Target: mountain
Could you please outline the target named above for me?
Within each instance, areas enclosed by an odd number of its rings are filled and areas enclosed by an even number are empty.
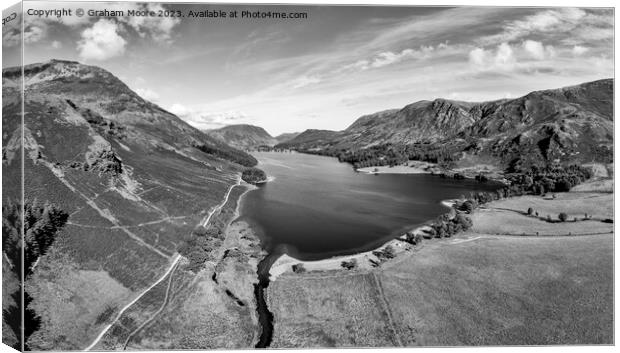
[[[239,124],[237,125],[230,125],[217,129],[203,131],[208,135],[216,139],[226,143],[238,149],[254,149],[260,146],[273,146],[279,142],[274,138],[261,127],[244,124]]]
[[[22,165],[25,203],[51,204],[68,217],[49,250],[41,254],[25,283],[25,291],[32,299],[29,306],[37,323],[27,330],[26,345],[32,350],[81,350],[95,343],[94,349],[123,349],[138,327],[154,314],[164,300],[168,281],[175,289],[174,303],[182,305],[169,320],[177,321],[165,342],[179,348],[194,347],[181,340],[187,332],[200,332],[198,336],[213,337],[224,326],[226,333],[239,338],[230,345],[248,347],[244,333],[254,330],[252,281],[229,281],[237,297],[249,304],[242,312],[224,290],[215,286],[211,276],[228,268],[230,278],[244,278],[255,272],[256,258],[226,256],[230,246],[238,250],[239,245],[225,244],[222,228],[235,215],[236,201],[245,189],[240,183],[241,171],[257,163],[253,157],[199,131],[164,109],[143,99],[111,73],[101,68],[68,61],[54,60],[25,66],[23,99],[20,67],[3,69],[2,143],[3,205],[21,201]],[[124,306],[140,298],[119,320],[114,320]],[[209,299],[208,303],[187,299],[196,294]],[[109,324],[115,324],[104,336],[98,336]],[[22,102],[24,109],[24,125],[22,129]],[[208,265],[211,272],[199,270]],[[212,331],[204,322],[218,328]]]
[[[309,150],[314,149],[321,149],[330,146],[333,142],[335,137],[339,135],[339,133],[334,131],[326,130],[308,129],[294,137],[294,138],[285,142],[278,144],[277,147],[303,149]]]
[[[298,132],[295,132],[291,133],[284,133],[277,136],[275,138],[279,144],[280,143],[286,142],[290,140],[291,140],[296,137],[301,133]]]
[[[344,131],[324,133],[309,132],[302,141],[294,139],[286,143],[286,147],[301,150],[312,150],[327,154],[336,154],[340,151],[361,150],[380,145],[416,146],[418,152],[443,150],[451,153],[456,160],[467,158],[481,158],[504,166],[534,163],[538,161],[550,162],[554,161],[579,162],[594,160],[608,160],[612,154],[613,132],[613,79],[605,79],[569,87],[533,92],[517,99],[508,99],[479,103],[460,102],[441,99],[430,101],[420,101],[395,110],[388,110],[360,117]]]

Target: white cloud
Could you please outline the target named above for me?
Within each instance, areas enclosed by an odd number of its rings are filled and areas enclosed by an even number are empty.
[[[596,26],[584,26],[577,29],[573,32],[574,37],[578,38],[581,42],[589,42],[603,40],[612,39],[614,35],[614,31],[613,26],[609,27],[603,28]]]
[[[533,58],[537,60],[543,60],[545,57],[545,49],[542,43],[537,41],[531,40],[527,40],[523,42],[523,49]]]
[[[42,26],[38,26],[32,25],[26,27],[23,34],[24,36],[24,42],[27,44],[31,44],[39,41],[45,37],[46,32]]]
[[[494,60],[496,65],[505,66],[509,66],[513,65],[516,61],[512,47],[507,43],[502,43],[498,46],[496,55]]]
[[[142,37],[149,35],[156,41],[160,41],[167,42],[171,40],[171,34],[174,27],[180,23],[180,19],[175,17],[162,17],[140,16],[127,17],[127,24],[131,26]],[[161,4],[155,3],[145,3],[147,4],[137,5],[139,10],[145,10],[152,11],[156,13],[165,9]]]
[[[145,89],[139,88],[135,90],[137,94],[143,98],[144,99],[153,102],[157,102],[160,98],[159,94],[152,90],[147,88]]]
[[[126,40],[118,34],[119,28],[117,24],[109,20],[101,19],[91,27],[84,30],[81,35],[82,39],[79,41],[77,46],[80,58],[84,60],[96,60],[100,61],[121,55],[125,52]]]
[[[482,38],[481,41],[485,45],[497,43],[514,41],[529,35],[537,33],[544,34],[554,32],[558,32],[565,33],[577,27],[582,19],[588,14],[585,11],[577,8],[564,8],[558,9],[541,11],[535,14],[527,16],[522,19],[509,22],[503,28],[502,32]]]
[[[390,51],[379,53],[374,59],[370,66],[374,68],[377,68],[393,64],[404,60],[408,58],[412,58],[414,55],[414,51],[411,49],[405,49],[398,53],[394,53]]]
[[[351,64],[346,65],[342,68],[345,70],[367,70],[371,68],[379,68],[395,64],[410,59],[417,59],[417,60],[430,58],[435,51],[438,51],[432,46],[420,46],[419,49],[406,48],[399,52],[386,51],[375,54],[371,59],[363,59]],[[447,42],[438,45],[436,49],[446,50],[448,46]]]
[[[477,47],[469,52],[469,62],[475,66],[479,66],[481,67],[486,65],[487,63],[488,58],[489,54],[485,49]]]
[[[180,117],[183,117],[189,114],[190,112],[189,108],[181,104],[175,103],[167,110],[174,114]]]
[[[322,81],[319,77],[315,76],[309,76],[305,75],[297,79],[292,82],[292,87],[296,89],[308,86],[309,85],[316,84]]]
[[[545,46],[540,42],[532,40],[527,40],[523,42],[522,47],[528,57],[532,59],[539,60],[544,60],[550,58],[556,57],[556,52],[554,47],[550,45]]]
[[[57,49],[62,48],[62,43],[59,41],[55,40],[51,42],[51,46],[53,49]]]
[[[18,29],[3,29],[3,31],[2,46],[7,48],[15,46],[21,43],[21,31]]]
[[[357,62],[350,64],[344,66],[343,69],[346,70],[364,70],[368,69],[370,62],[367,60],[358,60]]]
[[[199,129],[211,129],[233,124],[244,123],[248,123],[251,119],[243,112],[235,110],[217,112],[190,108],[181,104],[175,103],[168,110],[182,119],[191,125]]]
[[[497,69],[508,70],[513,69],[517,61],[512,48],[508,43],[502,43],[496,47],[495,54],[492,51],[477,47],[469,52],[469,62],[475,67],[479,69]]]
[[[584,54],[588,51],[589,51],[589,48],[577,45],[575,45],[572,49],[572,53],[576,56],[580,56]]]

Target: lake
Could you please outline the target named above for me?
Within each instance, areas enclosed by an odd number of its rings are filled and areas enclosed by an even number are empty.
[[[433,219],[448,210],[441,204],[441,200],[457,198],[470,192],[494,190],[499,186],[495,183],[482,183],[472,180],[445,179],[427,174],[368,174],[355,172],[350,164],[340,163],[334,158],[298,153],[259,152],[253,154],[259,161],[258,167],[264,170],[272,180],[247,193],[241,207],[242,218],[250,223],[259,235],[263,248],[273,256],[284,253],[303,260],[316,260],[374,249],[404,231]]]

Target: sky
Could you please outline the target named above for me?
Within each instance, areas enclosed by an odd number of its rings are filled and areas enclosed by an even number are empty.
[[[142,3],[62,3],[24,2],[24,10],[76,9],[119,10],[181,10],[184,18],[72,16],[46,18],[25,14],[24,59],[25,64],[56,59],[76,60],[85,64],[99,66],[113,73],[141,96],[176,114],[195,127],[206,129],[241,123],[261,126],[274,136],[286,132],[302,131],[308,128],[342,130],[362,115],[405,106],[416,101],[442,98],[466,101],[481,101],[518,97],[532,91],[566,86],[613,76],[613,9],[561,8],[311,6],[197,5]],[[264,11],[307,13],[307,19],[187,18],[189,10]],[[9,52],[19,44],[18,32],[3,30],[3,51]],[[19,64],[17,56],[6,54],[3,58],[3,67]]]

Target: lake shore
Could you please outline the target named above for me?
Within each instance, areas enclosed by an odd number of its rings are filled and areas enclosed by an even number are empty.
[[[373,269],[372,262],[381,263],[380,259],[372,253],[383,250],[389,246],[393,248],[397,257],[412,250],[414,246],[405,241],[405,234],[404,234],[386,242],[380,246],[374,249],[349,255],[342,255],[320,260],[310,261],[303,261],[287,254],[281,255],[272,265],[269,272],[271,281],[276,280],[278,276],[288,272],[292,272],[292,265],[298,264],[302,264],[306,271],[324,271],[343,270],[342,262],[347,261],[356,260],[358,269]],[[424,234],[426,230],[430,229],[429,225],[424,224],[409,231],[414,234]],[[440,202],[445,207],[450,210],[459,199],[447,199]]]
[[[546,214],[552,212],[544,203],[551,201],[555,204],[562,199],[565,207],[573,207],[573,205],[582,203],[587,198],[598,194],[595,192],[591,194],[575,190],[571,192],[558,194],[558,199],[550,199],[529,195],[499,200],[474,211],[470,216],[474,223],[474,231],[466,232],[467,238],[479,239],[481,235],[509,235],[530,236],[538,234],[542,236],[554,236],[602,234],[608,231],[609,225],[600,224],[596,222],[592,224],[583,222],[564,222],[559,224],[542,222],[536,226],[543,232],[536,232],[530,224],[534,221],[529,217],[518,216],[514,221],[512,220],[514,211],[499,211],[502,215],[496,215],[488,210],[493,205],[509,204],[511,208],[521,208],[526,211],[529,206],[541,206],[541,214]],[[301,264],[307,272],[333,271],[346,271],[341,265],[343,261],[357,260],[357,269],[366,270],[373,269],[372,262],[381,263],[380,259],[372,252],[381,251],[390,245],[395,251],[395,258],[405,256],[415,247],[406,242],[403,235],[388,241],[375,249],[350,255],[338,256],[326,259],[313,261],[303,261],[286,254],[283,255],[275,261],[270,270],[271,280],[275,280],[282,274],[293,272],[292,265]],[[458,199],[448,199],[440,203],[450,210]],[[422,234],[429,225],[423,225],[411,230],[415,234]],[[600,212],[598,208],[593,205],[591,209],[586,209],[590,215]],[[574,211],[569,213],[571,219],[579,216]],[[593,180],[582,185],[586,187],[597,182]],[[609,214],[605,218],[613,218],[613,215]],[[393,262],[394,258],[386,262]],[[592,232],[586,231],[593,228]],[[509,227],[513,231],[508,231]]]
[[[404,234],[386,242],[380,246],[374,249],[354,254],[348,255],[335,256],[327,259],[311,261],[303,261],[286,254],[281,255],[273,264],[270,269],[270,280],[274,281],[281,275],[288,272],[293,272],[292,265],[301,264],[307,272],[345,270],[342,266],[342,262],[355,259],[357,263],[356,269],[364,269],[368,270],[377,267],[372,265],[373,262],[379,264],[383,262],[373,253],[382,251],[389,246],[393,248],[396,257],[413,250],[414,246],[405,241],[405,236]],[[410,230],[415,234],[422,234],[431,227],[427,225],[423,225]],[[441,203],[447,207],[451,207],[454,200],[446,200]]]
[[[360,168],[356,169],[357,172],[371,174],[430,174],[434,172],[439,172],[439,169],[436,164],[432,163],[416,161],[409,161],[406,165],[388,166],[375,166]]]
[[[450,238],[424,240],[409,251],[398,249],[395,257],[383,262],[378,269],[363,265],[364,253],[359,255],[358,268],[346,271],[339,263],[353,256],[338,257],[317,262],[296,261],[287,255],[279,259],[284,272],[274,277],[268,289],[268,305],[274,316],[273,348],[311,347],[317,342],[329,342],[337,347],[352,343],[370,347],[407,346],[460,346],[546,344],[566,344],[565,336],[557,336],[556,332],[568,332],[572,344],[611,344],[613,338],[613,223],[599,221],[614,218],[613,194],[606,192],[576,192],[557,193],[555,199],[528,195],[492,201],[476,209],[471,215],[473,228]],[[307,273],[294,273],[290,266],[296,263],[303,263]],[[559,212],[567,213],[571,222],[557,222]],[[542,217],[527,215],[529,206]],[[351,318],[345,324],[332,318]],[[549,213],[556,221],[549,222],[544,219]]]

